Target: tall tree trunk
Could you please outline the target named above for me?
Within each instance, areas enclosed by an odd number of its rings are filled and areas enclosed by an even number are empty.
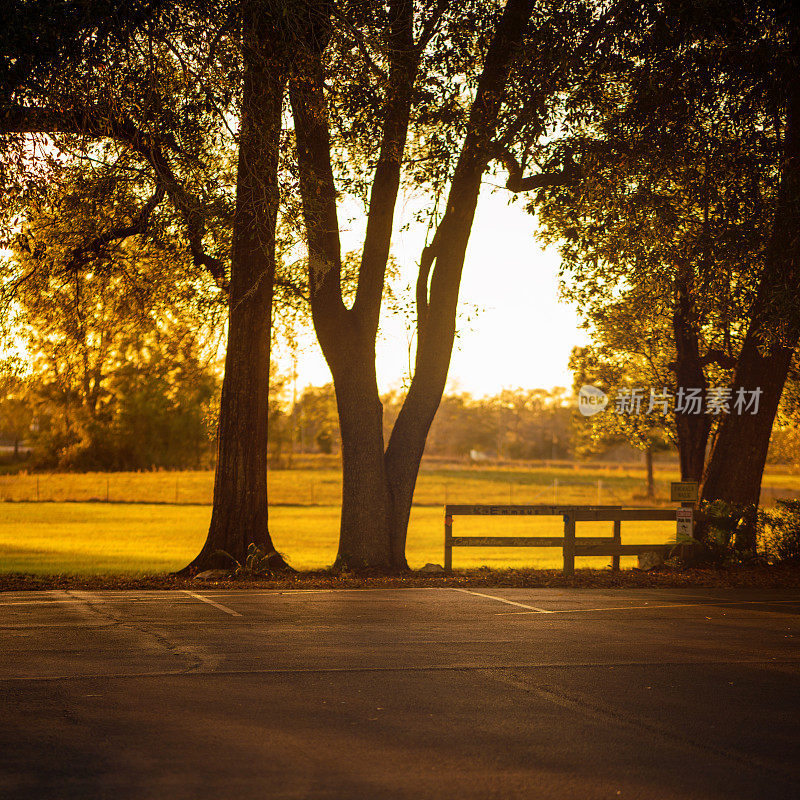
[[[277,173],[282,101],[287,69],[266,50],[272,40],[261,16],[253,9],[260,4],[251,2],[244,13],[244,54],[245,66],[231,266],[228,338],[218,434],[218,445],[212,517],[206,543],[185,571],[232,566],[231,558],[243,564],[250,544],[258,546],[265,554],[275,551],[268,529],[267,483],[271,314],[275,265],[275,233],[278,202]],[[268,563],[274,568],[288,567],[277,553]]]
[[[343,498],[337,568],[359,570],[390,570],[392,563],[388,525],[389,494],[384,465],[383,411],[378,392],[375,365],[375,343],[405,143],[419,53],[413,41],[413,1],[393,0],[388,5],[390,22],[389,37],[390,67],[385,99],[381,145],[371,191],[368,219],[355,302],[347,310],[341,296],[341,257],[335,189],[330,156],[330,137],[321,57],[331,33],[321,14],[310,21],[306,37],[309,45],[298,58],[298,67],[289,84],[298,148],[300,186],[307,232],[312,315],[319,342],[332,373],[337,402],[342,446]]]
[[[800,323],[796,306],[800,283],[800,78],[795,74],[790,85],[781,178],[772,236],[766,253],[765,264],[751,316],[751,320],[738,361],[734,381],[734,395],[740,390],[760,393],[758,413],[731,413],[724,418],[715,442],[702,487],[702,499],[747,506],[759,504],[761,482],[774,420],[800,334]],[[753,520],[742,529],[737,545],[753,551],[755,544],[755,525]]]
[[[470,114],[469,124],[450,189],[446,210],[431,246],[422,256],[417,291],[417,349],[414,374],[408,394],[395,423],[385,455],[391,498],[390,535],[394,563],[397,569],[406,566],[405,549],[413,494],[426,439],[445,387],[455,335],[458,297],[465,256],[478,199],[482,175],[493,155],[492,141],[497,129],[499,114],[511,65],[522,42],[532,10],[531,0],[508,0],[488,50]],[[428,273],[432,276],[428,290]]]
[[[341,427],[343,464],[343,504],[338,565],[351,568],[406,569],[405,540],[414,486],[427,434],[444,390],[453,342],[461,272],[483,172],[493,155],[492,143],[511,62],[521,42],[532,10],[532,0],[508,0],[490,45],[470,115],[468,130],[451,187],[448,208],[436,234],[442,246],[437,248],[428,304],[427,268],[420,316],[416,370],[412,386],[385,453],[381,409],[375,377],[374,348],[412,96],[411,90],[421,51],[414,45],[413,4],[408,0],[392,0],[388,5],[390,21],[390,60],[380,152],[374,178],[356,298],[351,309],[344,307],[341,294],[341,257],[321,56],[329,34],[323,27],[308,39],[313,44],[289,84],[297,138],[301,193],[308,237],[311,302],[316,334],[333,376]]]
[[[685,410],[675,413],[681,476],[681,480],[700,482],[702,478],[711,424],[709,416],[703,413],[704,409],[707,383],[700,355],[698,337],[693,317],[692,274],[690,265],[683,264],[678,267],[675,284],[675,299],[672,322],[676,349],[675,375],[677,390],[701,389],[701,404],[700,413],[689,413]]]
[[[655,496],[654,465],[653,462],[653,449],[651,445],[647,447],[645,452],[646,468],[646,495],[648,499],[652,500]]]

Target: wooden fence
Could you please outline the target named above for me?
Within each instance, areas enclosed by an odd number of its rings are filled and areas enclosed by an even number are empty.
[[[666,557],[675,544],[641,544],[623,545],[621,539],[621,522],[626,521],[676,521],[676,509],[636,508],[623,508],[619,506],[527,505],[445,505],[444,570],[452,571],[452,547],[561,547],[563,552],[564,574],[570,576],[574,574],[575,556],[612,556],[612,570],[619,571],[621,555],[639,555],[649,552],[660,552]],[[563,516],[564,534],[560,537],[479,536],[453,536],[453,517],[458,515],[465,516]],[[592,536],[576,537],[576,523],[584,521],[612,521],[612,535],[607,537]]]

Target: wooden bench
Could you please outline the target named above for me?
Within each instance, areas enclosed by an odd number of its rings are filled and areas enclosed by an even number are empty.
[[[612,557],[612,569],[616,572],[620,567],[620,555],[639,555],[655,551],[667,556],[675,544],[643,544],[623,545],[621,539],[621,522],[626,521],[676,521],[676,509],[636,508],[624,508],[617,506],[537,505],[459,505],[445,505],[444,566],[446,571],[452,571],[452,547],[562,547],[564,575],[570,576],[574,574],[574,561],[576,556],[601,556],[608,555]],[[559,516],[563,518],[564,534],[560,537],[488,536],[453,536],[453,516],[465,516]],[[607,537],[590,536],[576,537],[576,522],[584,521],[612,521],[612,535]]]

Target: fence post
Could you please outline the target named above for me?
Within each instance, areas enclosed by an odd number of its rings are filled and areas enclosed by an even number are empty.
[[[613,523],[613,542],[615,547],[621,544],[621,521],[616,519]],[[620,570],[620,555],[616,552],[612,557],[612,571],[617,572]]]
[[[565,514],[563,518],[564,522],[564,531],[563,554],[564,567],[563,569],[564,575],[570,577],[574,575],[575,543],[575,518],[570,514]]]
[[[452,517],[449,512],[449,507],[445,506],[445,524],[444,547],[444,568],[446,572],[452,571]]]

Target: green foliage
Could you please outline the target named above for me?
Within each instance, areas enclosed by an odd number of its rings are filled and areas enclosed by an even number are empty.
[[[800,561],[800,500],[782,499],[776,501],[776,506],[771,510],[762,510],[759,517],[760,544],[767,558],[773,561]]]
[[[700,505],[700,510],[705,519],[702,525],[704,542],[710,549],[712,561],[723,564],[732,564],[749,563],[760,558],[753,546],[755,542],[755,531],[759,516],[759,510],[757,506],[745,504],[735,504],[718,500],[713,502],[703,501]]]
[[[575,413],[575,443],[577,454],[585,456],[597,455],[623,441],[642,451],[663,451],[671,448],[676,441],[674,418],[671,412],[665,415],[658,406],[648,413],[649,389],[658,393],[666,389],[674,391],[674,379],[667,366],[673,352],[668,335],[658,319],[634,305],[621,301],[607,307],[595,319],[593,342],[590,346],[573,348],[568,365],[573,372],[575,394],[585,383],[601,389],[608,395],[608,405],[604,411],[585,418]],[[640,413],[615,413],[615,404],[621,392],[642,388],[645,394]]]
[[[59,163],[60,182],[29,209],[12,246],[12,257],[0,263],[4,294],[10,314],[4,319],[25,364],[26,406],[35,426],[36,462],[43,467],[69,469],[147,469],[155,467],[195,467],[208,465],[213,440],[204,424],[218,387],[215,332],[226,306],[218,288],[187,254],[172,210],[153,205],[146,229],[122,238],[103,237],[112,221],[136,219],[143,199],[154,189],[125,152],[112,165],[100,161],[92,166],[79,158],[66,158]],[[6,391],[3,401],[7,406],[14,398]]]
[[[275,572],[270,563],[276,559],[280,560],[281,556],[276,551],[264,552],[252,541],[248,546],[244,563],[241,563],[228,553],[222,550],[216,551],[215,555],[219,555],[225,557],[234,565],[233,574],[236,578],[251,579],[269,577]]]

